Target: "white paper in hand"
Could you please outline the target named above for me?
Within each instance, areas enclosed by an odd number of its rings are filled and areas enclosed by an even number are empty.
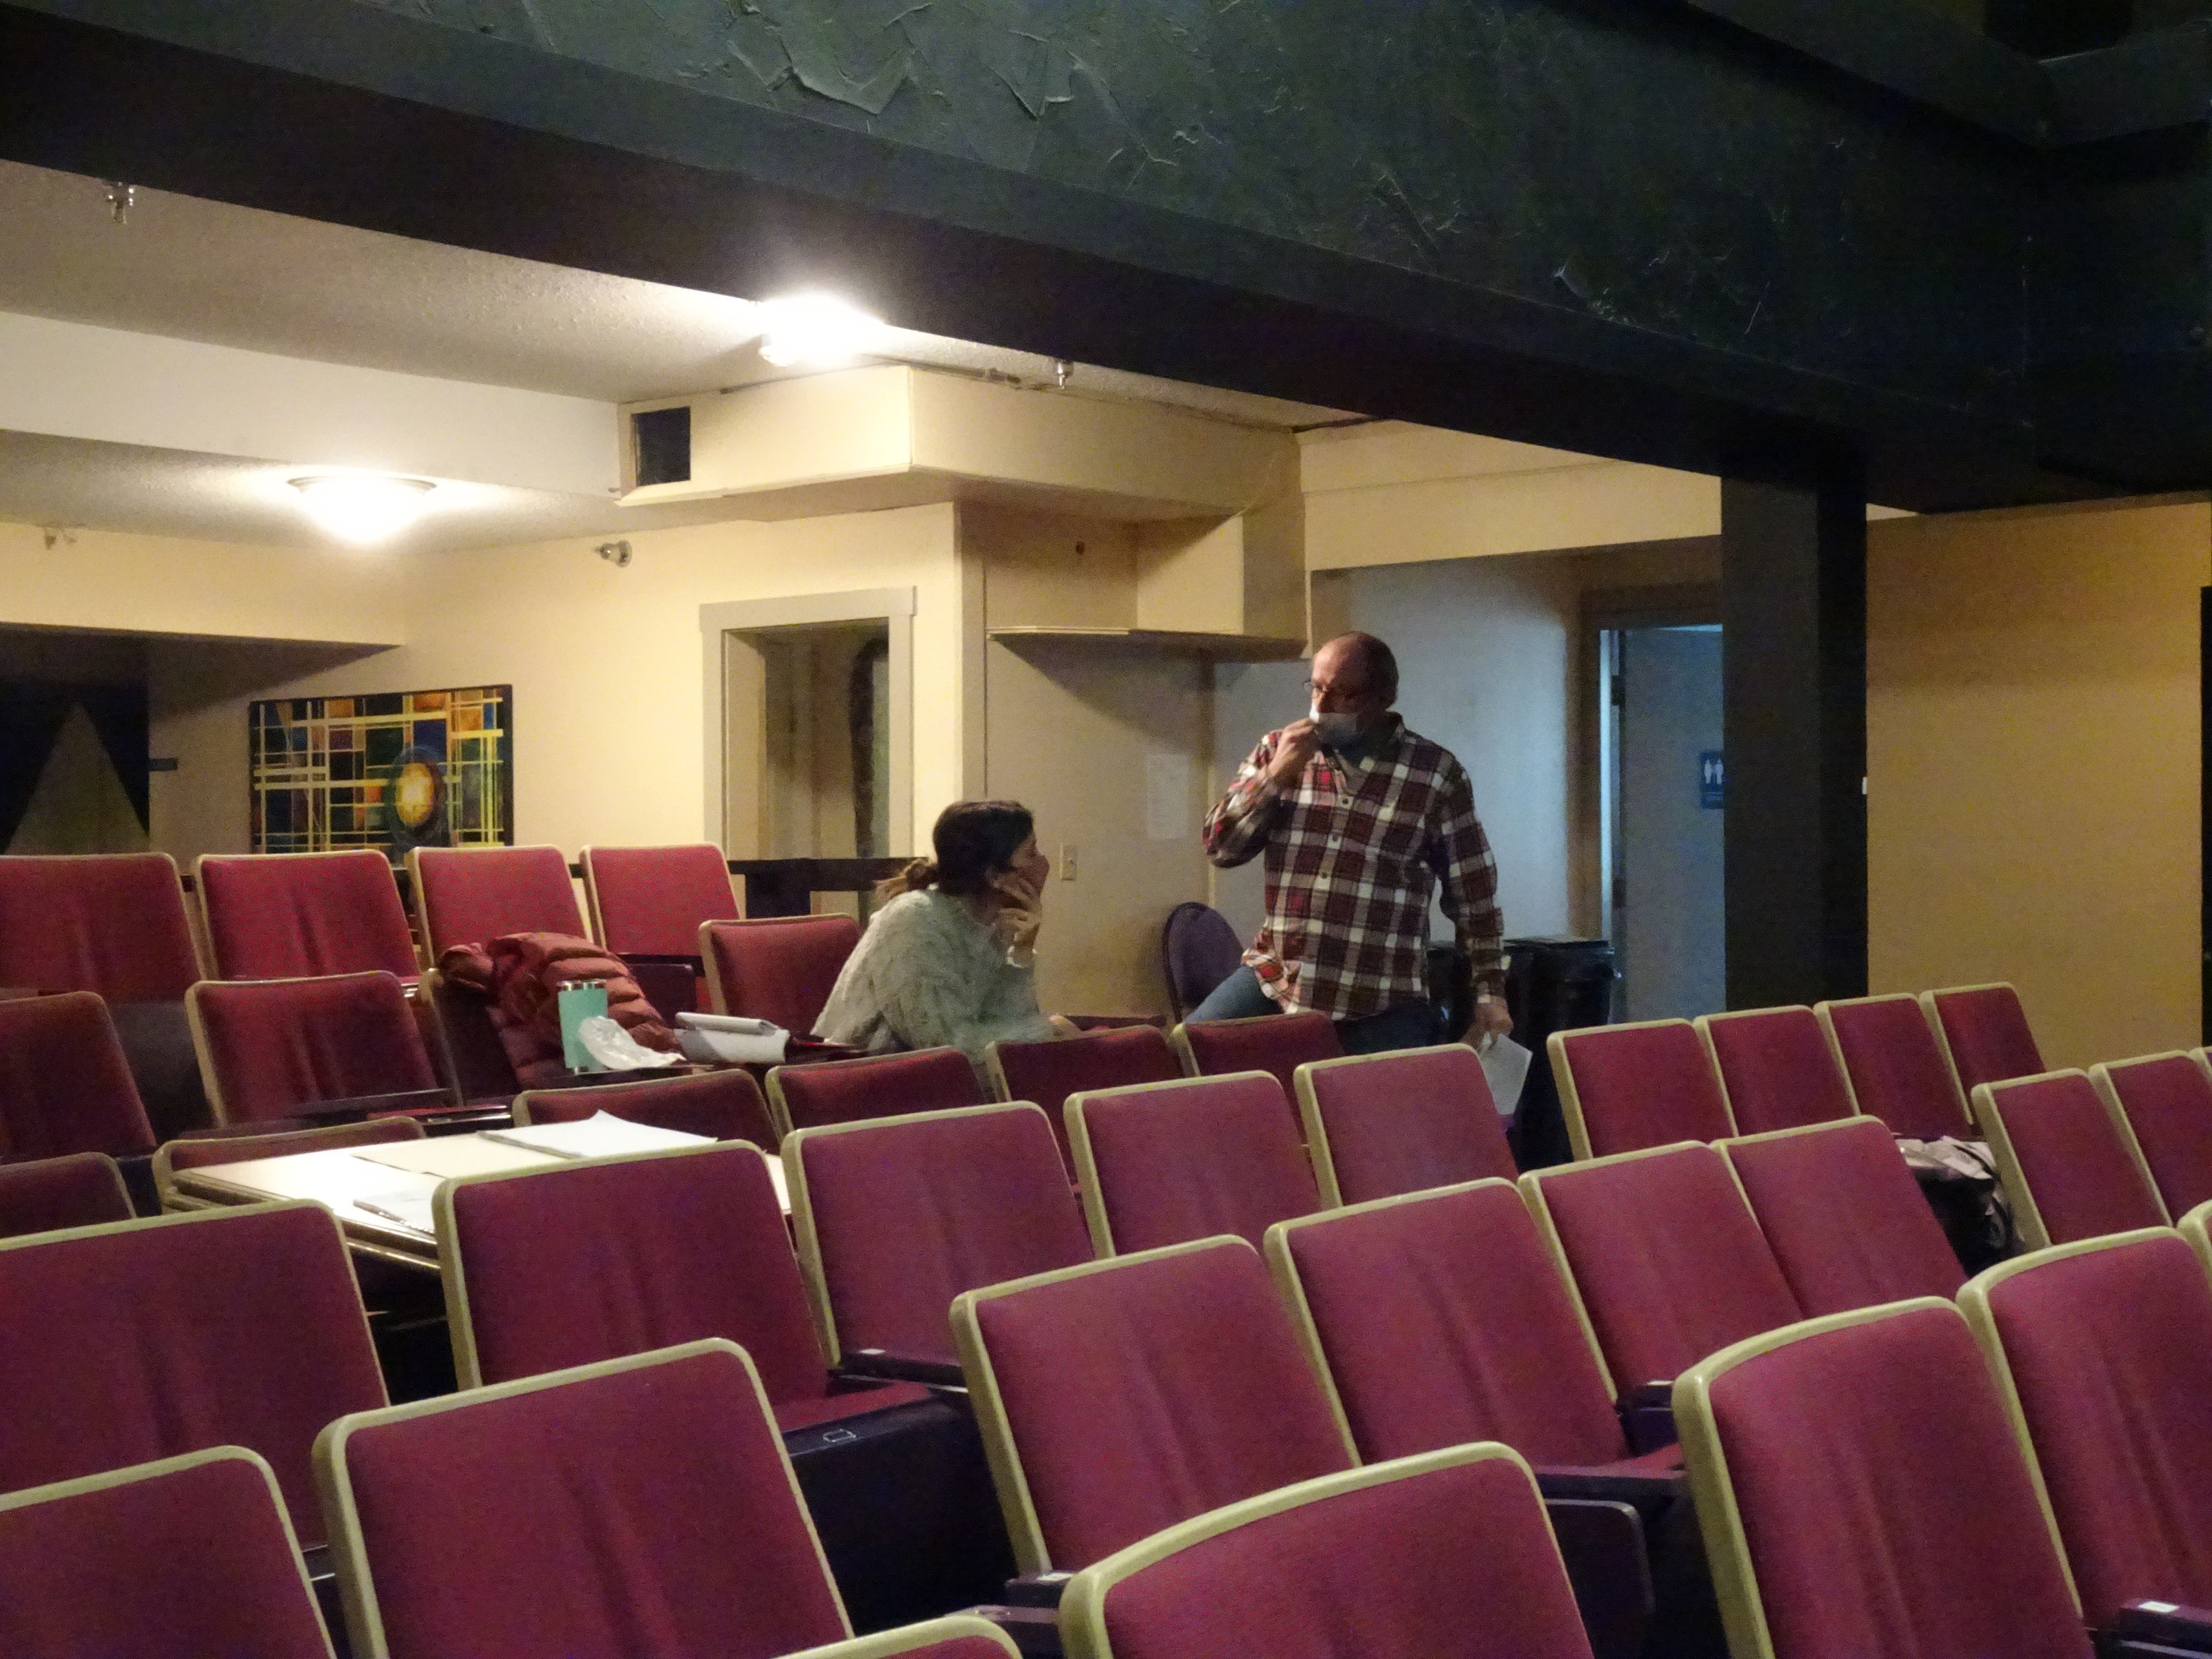
[[[1498,1114],[1510,1116],[1516,1108],[1532,1060],[1531,1051],[1502,1035],[1478,1047],[1476,1050]]]

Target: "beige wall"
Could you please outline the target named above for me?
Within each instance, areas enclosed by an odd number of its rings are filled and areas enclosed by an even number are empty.
[[[2196,1044],[2200,1031],[2199,591],[2212,576],[2212,507],[2195,503],[1999,513],[1897,521],[1869,528],[1868,694],[1870,983],[1877,992],[2005,979],[2017,983],[2049,1062],[2058,1066]]]

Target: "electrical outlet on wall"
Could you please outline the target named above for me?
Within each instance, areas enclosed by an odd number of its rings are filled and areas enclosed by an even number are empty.
[[[1059,849],[1058,867],[1060,878],[1064,881],[1076,880],[1078,872],[1078,848],[1075,843],[1061,843]]]

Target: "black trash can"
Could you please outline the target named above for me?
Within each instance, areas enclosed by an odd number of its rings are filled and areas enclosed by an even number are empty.
[[[1605,939],[1526,938],[1506,939],[1506,995],[1516,1040],[1531,1051],[1534,1058],[1509,1137],[1518,1166],[1524,1171],[1569,1162],[1572,1154],[1548,1054],[1547,1038],[1554,1031],[1612,1023],[1618,970],[1613,947]]]

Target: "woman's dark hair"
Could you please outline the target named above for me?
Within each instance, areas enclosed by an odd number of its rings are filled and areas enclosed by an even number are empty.
[[[1012,801],[956,801],[939,816],[932,832],[934,857],[916,859],[878,887],[879,896],[886,898],[933,884],[947,895],[967,896],[987,891],[993,878],[1006,868],[1034,829],[1033,816],[1028,808]]]

